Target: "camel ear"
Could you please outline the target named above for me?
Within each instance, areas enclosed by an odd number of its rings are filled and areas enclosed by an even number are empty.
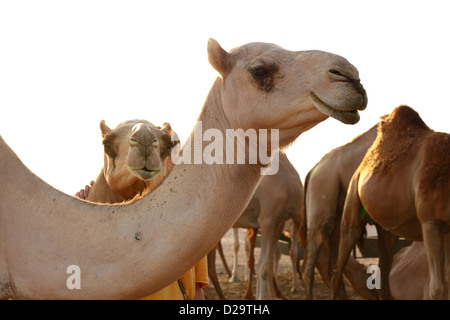
[[[102,138],[103,138],[112,131],[107,125],[106,126],[105,120],[101,120],[100,123],[100,129],[102,134]]]
[[[171,125],[169,123],[165,122],[162,127],[158,127],[160,130],[170,135],[172,130]]]
[[[207,48],[208,55],[208,59],[213,68],[220,73],[223,78],[231,71],[231,59],[229,53],[222,48],[216,40],[209,38]]]
[[[178,142],[179,144],[179,138],[175,131],[172,129],[170,124],[166,122],[165,122],[162,127],[158,127],[159,129],[167,134],[171,137],[171,140],[175,146]]]

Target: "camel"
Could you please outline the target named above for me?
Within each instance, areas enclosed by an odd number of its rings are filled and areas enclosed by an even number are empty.
[[[161,127],[157,127],[148,121],[135,119],[122,122],[113,130],[108,127],[103,119],[100,123],[100,127],[104,149],[104,165],[85,199],[92,202],[107,203],[112,204],[132,200],[137,196],[141,196],[154,190],[170,172],[173,166],[170,156],[171,151],[178,138],[168,122]]]
[[[80,191],[85,191],[87,195],[83,199],[98,203],[115,203],[132,200],[154,190],[170,172],[173,166],[170,155],[172,149],[179,141],[177,134],[173,131],[169,123],[164,123],[163,127],[157,127],[145,120],[129,120],[122,122],[113,130],[108,127],[103,119],[100,123],[101,134],[104,148],[104,166],[90,188]],[[176,281],[169,285],[172,292],[178,292],[180,284]],[[193,297],[194,293],[190,287],[186,285],[186,295]],[[154,299],[150,296],[143,299]],[[188,271],[195,272],[195,268]]]
[[[304,196],[304,203],[302,211],[300,232],[301,244],[306,249],[302,265],[302,275],[307,299],[313,299],[313,287],[315,267],[317,267],[324,282],[331,287],[330,281],[332,268],[336,262],[339,240],[339,225],[348,186],[353,174],[363,159],[365,154],[377,136],[377,124],[370,129],[357,137],[350,142],[329,152],[310,170],[305,179]],[[345,268],[344,273],[355,291],[364,298],[369,299],[376,298],[373,291],[368,289],[366,285],[367,277],[366,268],[355,260],[353,256],[350,256]],[[340,299],[347,299],[348,297],[343,286],[339,293]]]
[[[403,105],[394,109],[387,119],[380,122],[376,139],[352,177],[348,191],[341,223],[341,234],[339,250],[335,273],[332,278],[334,298],[341,283],[343,268],[353,245],[361,233],[361,219],[368,215],[385,231],[384,244],[380,249],[380,268],[383,273],[382,257],[384,261],[385,272],[389,272],[392,264],[392,248],[397,236],[411,240],[424,242],[428,262],[430,279],[429,286],[430,299],[443,299],[449,293],[444,291],[450,280],[450,202],[450,134],[432,131],[424,122],[416,111],[409,107]]]
[[[291,219],[295,223],[294,231],[299,228],[303,187],[299,176],[295,168],[284,153],[279,152],[280,166],[277,174],[264,176],[247,207],[233,226],[234,229],[241,228],[249,228],[254,229],[253,234],[256,238],[256,231],[261,228],[261,238],[260,242],[261,252],[258,272],[256,300],[280,298],[285,299],[278,287],[276,270],[278,246],[278,241],[285,226],[285,222]],[[299,290],[301,286],[297,275],[298,243],[294,233],[294,239],[291,249],[291,258],[293,265],[293,288]],[[252,276],[254,265],[253,244],[249,249],[248,264],[248,286],[244,298],[249,299],[255,299],[252,290]],[[236,260],[239,241],[234,231],[235,236],[233,274],[236,278]]]
[[[247,152],[243,163],[237,164],[237,154],[231,152],[233,164],[181,162],[174,167],[162,184],[152,192],[132,203],[107,205],[95,204],[68,195],[52,187],[31,172],[4,141],[0,139],[0,281],[0,297],[19,299],[137,299],[160,290],[177,279],[193,266],[213,248],[234,223],[246,207],[262,177],[261,171],[268,166],[259,157],[255,163],[249,163]],[[215,40],[210,39],[207,46],[208,60],[219,75],[210,90],[194,128],[180,152],[185,158],[193,149],[203,155],[215,141],[198,144],[202,134],[211,129],[218,135],[226,136],[232,131],[255,129],[257,139],[262,129],[275,131],[279,138],[267,142],[267,154],[288,146],[303,132],[313,127],[330,116],[346,124],[353,124],[359,121],[359,112],[367,107],[367,96],[359,78],[358,70],[343,57],[322,51],[290,51],[269,43],[250,43],[226,52]],[[245,139],[238,139],[235,147],[245,149]],[[72,277],[79,278],[78,286],[67,286]],[[216,151],[225,154],[225,144],[216,144]]]

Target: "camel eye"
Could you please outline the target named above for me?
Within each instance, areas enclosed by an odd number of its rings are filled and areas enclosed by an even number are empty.
[[[105,154],[106,154],[112,158],[115,158],[116,156],[116,154],[113,143],[109,141],[105,141],[103,142],[104,150]]]
[[[268,70],[267,70],[263,67],[258,67],[254,68],[249,70],[249,71],[253,78],[254,78],[257,80],[261,80],[268,77],[270,74]]]
[[[162,155],[166,155],[170,154],[171,151],[175,144],[171,141],[171,138],[168,134],[164,134],[161,138],[161,146],[163,146],[161,149],[161,153]]]
[[[255,63],[257,64],[250,65],[247,70],[248,70],[258,88],[266,93],[270,93],[274,89],[275,85],[275,75],[278,71],[278,67],[274,64],[267,63],[261,64],[263,63]]]

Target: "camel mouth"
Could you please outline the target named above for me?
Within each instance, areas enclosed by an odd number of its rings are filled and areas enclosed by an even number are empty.
[[[331,106],[322,101],[313,91],[309,91],[313,101],[313,105],[320,111],[325,114],[334,118],[346,124],[355,124],[360,121],[360,116],[358,110],[361,106],[348,110],[348,108],[345,110],[340,109]]]
[[[134,175],[143,180],[150,180],[160,173],[161,170],[159,169],[152,170],[145,167],[144,168],[138,169],[133,169],[129,168],[129,171]]]

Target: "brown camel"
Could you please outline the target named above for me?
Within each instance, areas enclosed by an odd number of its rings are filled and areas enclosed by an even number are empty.
[[[367,150],[372,144],[377,134],[377,126],[373,126],[370,130],[359,136],[349,143],[333,150],[323,157],[320,161],[308,174],[305,180],[305,205],[302,212],[301,235],[302,243],[306,243],[305,257],[302,266],[302,274],[306,289],[307,299],[312,299],[312,292],[314,277],[314,267],[317,267],[325,283],[330,286],[331,269],[336,261],[339,239],[339,228],[335,228],[340,222],[347,189],[352,175],[362,161]],[[428,285],[426,281],[428,277],[428,270],[424,248],[421,242],[416,242],[414,246],[407,247],[395,255],[389,279],[392,297],[396,299],[421,299],[424,293],[428,296]],[[344,273],[355,291],[368,300],[378,297],[373,290],[368,290],[366,283],[367,275],[365,266],[360,265],[350,254]],[[348,298],[342,285],[338,297],[342,299]],[[426,283],[426,290],[422,289]],[[413,288],[422,288],[414,291]],[[382,119],[388,117],[383,115]]]
[[[94,204],[65,194],[53,188],[29,171],[4,141],[0,139],[0,289],[0,298],[79,299],[136,299],[160,290],[177,279],[193,266],[213,248],[234,223],[247,205],[261,179],[261,168],[268,165],[258,158],[256,163],[249,163],[247,153],[243,164],[236,164],[236,153],[233,164],[200,164],[183,162],[173,167],[171,173],[157,189],[133,203],[106,205]],[[232,131],[255,129],[257,138],[261,137],[260,128],[278,132],[279,149],[288,146],[302,133],[331,116],[349,125],[360,120],[358,111],[367,107],[367,97],[360,82],[357,69],[342,57],[321,51],[289,51],[273,44],[251,43],[226,52],[214,39],[208,41],[208,59],[220,75],[213,84],[193,131],[183,147],[183,157],[192,149],[201,153],[215,141],[199,144],[197,133],[204,133],[210,129],[225,136]],[[81,285],[75,288],[67,286],[68,273],[72,272],[81,279]],[[267,145],[267,155],[278,149],[272,140]],[[226,146],[215,143],[216,151],[226,154]],[[245,139],[238,139],[238,148],[244,149]]]
[[[342,280],[342,272],[352,247],[360,235],[362,217],[367,214],[386,231],[384,245],[380,249],[380,268],[383,273],[382,259],[384,250],[384,271],[389,273],[392,262],[392,249],[396,236],[412,240],[423,240],[426,250],[430,274],[430,298],[435,299],[442,299],[449,293],[444,291],[450,280],[450,169],[450,134],[433,131],[425,124],[416,111],[406,105],[395,108],[386,120],[380,123],[377,137],[353,176],[348,191],[341,224],[341,235],[338,260],[332,282],[334,298]],[[386,280],[387,290],[390,284]]]
[[[352,176],[375,139],[377,134],[377,125],[376,125],[347,144],[334,149],[328,153],[310,170],[305,179],[304,196],[304,203],[301,218],[300,236],[302,245],[305,249],[305,254],[302,264],[302,275],[307,299],[313,299],[313,287],[315,267],[317,267],[324,282],[331,287],[330,281],[332,268],[336,262],[339,240],[339,225],[348,186]],[[357,262],[351,255],[345,268],[344,273],[355,291],[366,299],[376,298],[373,291],[368,289],[366,285],[367,274],[365,267]],[[342,300],[348,298],[343,285],[339,295]]]
[[[291,219],[295,225],[294,231],[299,228],[303,187],[298,173],[285,154],[280,151],[279,156],[279,169],[277,174],[265,176],[262,180],[255,192],[250,203],[233,226],[233,228],[244,228],[261,229],[261,237],[260,242],[261,252],[258,270],[256,299],[262,300],[266,299],[285,298],[278,287],[277,280],[276,267],[278,260],[278,241],[283,231],[286,221]],[[291,247],[291,259],[293,263],[294,282],[292,287],[297,289],[301,287],[297,269],[298,253],[298,238],[295,238]],[[248,260],[248,288],[243,298],[250,299],[255,299],[252,290],[252,276],[254,264],[253,248],[250,246]],[[235,264],[232,270],[236,270]]]
[[[158,186],[171,170],[173,166],[170,156],[174,143],[178,140],[175,133],[171,128],[170,124],[166,123],[160,128],[145,120],[128,120],[121,123],[113,130],[108,127],[103,119],[100,123],[100,127],[104,149],[104,165],[85,199],[93,202],[104,203],[118,203],[132,199],[150,192]]]

